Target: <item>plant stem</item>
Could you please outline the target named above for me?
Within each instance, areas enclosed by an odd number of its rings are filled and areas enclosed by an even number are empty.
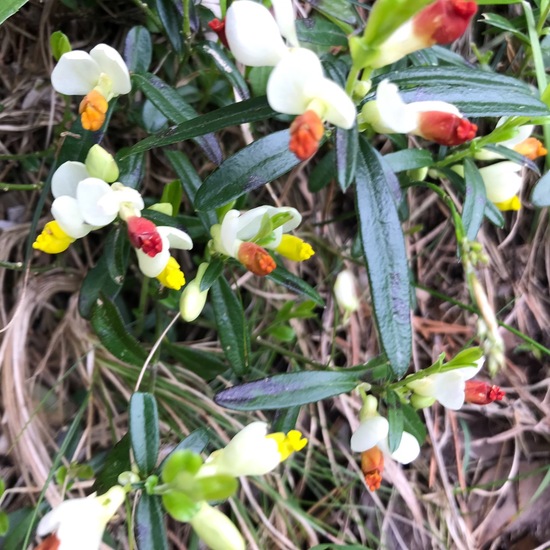
[[[15,184],[0,182],[0,191],[30,191],[40,189],[44,186],[43,181],[35,184]]]

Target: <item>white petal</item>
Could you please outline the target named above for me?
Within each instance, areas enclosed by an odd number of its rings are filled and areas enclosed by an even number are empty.
[[[468,380],[474,377],[482,368],[485,362],[485,357],[482,357],[476,361],[476,367],[465,367],[452,372],[457,372],[461,375],[464,380]]]
[[[237,0],[231,4],[230,8],[227,10],[225,28],[227,40],[232,53],[239,62],[249,66],[275,66],[289,50],[284,43],[276,22],[267,9],[260,4],[249,0]]]
[[[157,230],[161,236],[166,238],[168,243],[169,243],[169,247],[184,250],[188,250],[192,249],[193,245],[191,237],[185,232],[179,229],[173,227],[165,226],[158,226]]]
[[[302,114],[306,110],[308,105],[315,96],[311,94],[309,83],[318,81],[323,78],[323,70],[320,60],[314,52],[303,48],[295,48],[281,60],[271,73],[267,86],[267,98],[272,109],[285,114]]]
[[[213,550],[245,550],[245,542],[239,530],[227,516],[217,509],[203,501],[199,510],[190,520],[189,522],[201,540],[205,543],[207,547]]]
[[[107,183],[97,178],[88,178],[79,183],[77,190],[77,199],[80,210],[85,221],[92,225],[102,227],[114,221],[118,213],[118,208],[119,204],[115,197],[115,193]]]
[[[345,311],[352,312],[356,311],[359,307],[359,301],[356,290],[356,281],[352,272],[346,269],[339,273],[334,284],[334,293],[339,307]]]
[[[54,218],[64,232],[73,238],[77,239],[85,236],[96,227],[87,224],[82,216],[78,203],[76,199],[65,195],[55,199],[52,204],[51,211]]]
[[[509,139],[501,142],[498,144],[508,148],[513,149],[517,145],[521,143],[530,137],[534,129],[534,125],[524,125],[522,126],[516,127],[516,135]],[[508,117],[503,117],[497,122],[496,128],[502,126],[508,119]]]
[[[407,104],[407,109],[412,112],[418,113],[427,112],[441,112],[453,114],[462,117],[462,116],[458,108],[454,105],[447,102],[436,100],[429,101],[425,101],[415,102]]]
[[[86,95],[97,85],[101,71],[95,60],[87,53],[83,51],[76,50],[63,54],[59,61],[52,71],[51,79],[52,85],[57,92],[68,95]]]
[[[221,19],[222,17],[221,9],[220,4],[220,0],[201,0],[200,5],[211,11],[214,15],[217,18]],[[215,37],[217,37],[218,36],[214,33],[213,33]],[[217,39],[215,38],[214,38],[215,41]]]
[[[55,172],[52,177],[51,190],[55,199],[61,196],[68,196],[76,198],[76,190],[79,182],[89,177],[89,175],[84,164],[80,162],[72,161],[68,161],[61,165]]]
[[[100,68],[101,72],[105,73],[111,78],[112,84],[112,92],[114,96],[122,94],[128,94],[131,90],[131,83],[128,69],[124,61],[118,51],[111,47],[105,44],[99,44],[91,50],[90,55]]]
[[[237,210],[230,210],[225,215],[222,222],[220,231],[221,237],[221,245],[227,255],[236,258],[238,253],[238,248],[241,242],[237,239],[238,223],[238,219],[241,213]]]
[[[170,258],[170,252],[167,240],[166,238],[161,236],[163,243],[163,249],[153,257],[150,257],[141,250],[135,249],[139,267],[143,274],[148,277],[153,278],[159,275],[165,268]]]
[[[358,428],[352,435],[350,443],[351,450],[355,452],[363,452],[377,445],[379,442],[387,437],[389,430],[389,423],[383,416],[374,416],[363,420]]]
[[[434,396],[440,404],[449,409],[454,410],[460,409],[464,403],[465,395],[465,380],[459,372],[450,371],[450,372],[440,374],[436,374],[432,376],[434,383]]]
[[[417,126],[417,113],[409,109],[407,105],[403,102],[396,85],[384,80],[378,86],[376,96],[376,105],[380,118],[374,126],[377,131],[385,133],[411,133]]]
[[[322,101],[326,108],[323,119],[337,126],[345,129],[349,129],[353,126],[356,115],[356,111],[354,103],[344,90],[337,84],[331,80],[325,77],[308,83],[306,94]]]
[[[390,454],[391,458],[402,464],[407,464],[416,459],[420,452],[420,446],[416,438],[411,434],[405,431],[402,435],[401,441],[398,447],[394,452]]]
[[[115,202],[117,205],[116,210],[118,214],[121,204],[131,205],[134,210],[141,211],[144,207],[144,202],[140,193],[134,189],[123,185],[117,182],[111,185],[111,189],[115,192],[112,198],[113,202],[113,209]]]
[[[272,5],[274,10],[275,18],[281,34],[287,41],[290,46],[295,47],[299,46],[296,30],[295,21],[295,15],[293,5],[291,0],[272,0]]]
[[[261,227],[261,224],[264,217],[268,212],[269,207],[266,205],[257,207],[240,214],[237,221],[237,230],[236,237],[241,240],[247,241],[253,239],[257,234]]]
[[[507,201],[519,192],[522,186],[523,178],[519,173],[522,169],[521,165],[508,161],[504,161],[479,169],[486,189],[487,197],[490,201],[495,203]]]

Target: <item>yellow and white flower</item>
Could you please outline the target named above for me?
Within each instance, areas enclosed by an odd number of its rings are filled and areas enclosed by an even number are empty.
[[[227,516],[217,509],[202,501],[199,511],[189,520],[191,525],[201,540],[212,550],[245,550],[245,542],[240,532],[235,525]]]

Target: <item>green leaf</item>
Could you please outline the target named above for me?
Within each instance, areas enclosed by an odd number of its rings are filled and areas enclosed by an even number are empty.
[[[236,292],[232,290],[225,278],[221,277],[211,286],[210,293],[218,331],[218,336],[225,354],[235,374],[241,376],[249,370],[250,350],[249,330],[246,324],[246,318],[241,301],[237,297]]]
[[[462,221],[469,241],[475,240],[483,219],[487,200],[485,186],[479,170],[472,159],[464,159],[466,192],[462,216]]]
[[[115,157],[120,173],[117,181],[124,184],[126,186],[136,189],[139,187],[143,179],[145,172],[145,157],[144,153],[135,154],[129,156],[125,155],[126,148],[118,151]],[[120,159],[123,154],[124,158]]]
[[[35,508],[22,508],[8,514],[9,529],[5,534],[5,538],[0,535],[0,547],[3,550],[20,550],[25,547],[24,545],[24,541],[26,537],[26,533],[30,530],[33,523],[35,512]],[[44,502],[40,509],[45,510]]]
[[[396,173],[411,170],[432,166],[434,161],[430,152],[423,149],[405,149],[397,152],[387,154],[383,156],[384,160],[392,171]]]
[[[218,393],[214,399],[216,403],[226,408],[243,411],[254,410],[272,410],[303,405],[352,391],[362,380],[365,375],[370,373],[373,377],[386,375],[386,369],[380,369],[380,364],[373,367],[366,366],[359,369],[344,369],[337,371],[306,371],[281,374],[232,387]]]
[[[333,18],[352,26],[357,23],[357,16],[351,4],[348,0],[316,0],[314,1],[310,0],[310,2],[315,9],[324,14],[329,18]]]
[[[296,406],[278,410],[274,419],[271,425],[271,429],[274,433],[278,432],[282,432],[286,433],[293,429],[295,429],[301,409],[301,406]]]
[[[412,406],[402,402],[401,407],[403,415],[404,430],[411,433],[418,441],[421,446],[422,446],[426,438],[427,433],[425,424],[420,418],[418,414]]]
[[[2,510],[0,510],[0,536],[5,536],[9,529],[9,518],[6,512]]]
[[[530,199],[534,206],[541,208],[550,206],[550,172],[548,172],[537,182],[532,191]]]
[[[137,392],[132,395],[129,405],[129,429],[131,445],[134,457],[142,475],[150,474],[156,466],[158,456],[159,444],[159,421],[156,400],[153,394]]]
[[[219,258],[215,258],[210,261],[208,266],[205,271],[200,283],[200,291],[209,290],[212,285],[221,275],[223,271],[224,265],[224,261]]]
[[[187,449],[172,452],[163,463],[162,472],[162,478],[163,482],[168,483],[175,481],[177,477],[181,472],[185,472],[194,475],[198,472],[203,463],[202,458],[197,454]]]
[[[177,8],[175,3],[171,0],[155,0],[156,9],[165,31],[165,33],[177,54],[182,54],[184,45],[182,33],[183,27],[183,20],[182,16]]]
[[[517,29],[510,21],[510,20],[497,14],[491,13],[483,13],[482,16],[485,23],[489,26],[505,31],[509,32],[517,38],[526,44],[530,44],[529,37],[525,34]]]
[[[276,326],[271,326],[267,329],[267,333],[271,336],[278,340],[282,342],[292,342],[296,338],[296,334],[293,329],[289,326],[285,325],[274,325]]]
[[[301,162],[288,148],[290,139],[289,130],[282,130],[259,139],[242,149],[222,163],[220,167],[207,178],[197,193],[195,205],[198,210],[209,210],[225,205],[231,201],[276,179],[289,171]]]
[[[184,439],[178,444],[174,451],[181,450],[189,450],[193,452],[198,454],[204,451],[209,441],[209,432],[207,428],[198,428],[192,432]]]
[[[210,380],[228,370],[228,366],[216,355],[210,352],[170,343],[167,342],[163,344],[163,351],[167,354],[181,363],[184,368],[196,374],[206,380]]]
[[[169,550],[163,510],[160,497],[155,495],[149,495],[143,492],[137,506],[135,521],[135,532],[138,550]]]
[[[472,117],[521,116],[544,116],[549,114],[548,108],[538,97],[538,92],[534,92],[530,86],[514,78],[488,71],[454,66],[435,66],[410,68],[388,73],[374,79],[377,84],[382,78],[387,79],[399,87],[402,96],[406,103],[429,100],[442,100],[456,105],[464,115]]]
[[[144,139],[129,149],[126,155],[146,151],[156,147],[160,147],[214,132],[227,127],[266,119],[272,117],[275,113],[268,104],[265,96],[247,100],[222,108],[169,128],[164,131]]]
[[[296,20],[296,28],[298,39],[301,45],[308,48],[307,44],[332,48],[338,46],[347,48],[348,45],[347,36],[336,24],[321,16],[315,15],[312,17],[304,18]]]
[[[102,467],[96,477],[92,490],[101,494],[105,493],[118,482],[118,477],[122,472],[131,471],[130,452],[130,439],[129,434],[125,434],[108,453],[105,459]]]
[[[130,29],[126,38],[124,49],[124,59],[130,71],[134,73],[141,73],[147,71],[152,61],[152,42],[150,33],[144,26],[135,26]]]
[[[193,119],[197,119],[198,115],[194,108],[189,105],[174,88],[171,87],[159,78],[149,73],[142,74],[133,74],[132,80],[162,114],[167,118],[177,124],[185,123]],[[220,146],[214,134],[209,133],[207,134],[192,138],[203,150],[210,160],[216,164],[220,164],[223,158]]]
[[[242,99],[250,99],[250,93],[243,77],[234,64],[225,53],[227,51],[214,42],[210,41],[206,41],[198,44],[196,47],[198,50],[204,52],[207,56],[211,58],[217,67],[221,75],[227,79],[232,87],[235,88]]]
[[[308,190],[311,192],[317,192],[325,187],[334,179],[336,179],[336,156],[334,150],[330,150],[326,155],[319,160],[311,172],[308,179]]]
[[[354,180],[355,174],[358,150],[358,134],[357,125],[355,125],[349,130],[345,130],[341,128],[337,128],[335,134],[336,165],[338,182],[342,191],[345,192]]]
[[[412,343],[412,333],[410,317],[410,299],[411,293],[406,252],[403,234],[393,196],[391,192],[378,154],[362,136],[360,140],[356,176],[357,207],[364,255],[367,267],[374,309],[380,340],[396,377],[401,378],[408,369]]]
[[[404,423],[403,412],[401,406],[402,404],[396,392],[388,389],[386,392],[386,400],[388,408],[387,412],[389,424],[388,445],[391,454],[398,448],[401,441],[404,427]]]
[[[172,215],[175,216],[178,214],[181,203],[182,202],[183,192],[182,186],[179,180],[173,180],[164,186],[160,202],[163,203],[169,203],[172,207]]]
[[[117,285],[122,285],[124,281],[129,259],[130,245],[127,235],[126,227],[122,225],[118,225],[109,233],[105,242],[105,249],[104,254],[110,279]]]
[[[4,495],[5,491],[5,481],[2,479],[0,479],[0,498]]]
[[[302,279],[291,273],[282,266],[278,265],[275,270],[265,277],[299,294],[305,295],[315,302],[318,305],[324,307],[325,303],[323,299],[318,292]]]
[[[23,5],[27,3],[28,0],[3,0],[0,6],[0,25],[7,19],[16,13]]]
[[[128,331],[114,303],[108,298],[102,294],[97,300],[92,308],[90,320],[95,333],[99,338],[104,347],[119,359],[127,363],[137,366],[142,366],[147,358],[147,354],[140,344]]]
[[[62,55],[71,51],[72,50],[70,42],[67,36],[63,32],[59,31],[56,31],[51,34],[50,39],[50,50],[52,55],[56,61],[59,61]]]

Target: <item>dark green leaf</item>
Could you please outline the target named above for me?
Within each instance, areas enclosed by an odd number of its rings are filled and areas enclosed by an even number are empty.
[[[108,453],[101,469],[97,475],[92,490],[101,494],[105,493],[112,487],[117,484],[118,477],[122,472],[131,471],[130,452],[130,438],[128,433],[122,437]]]
[[[144,153],[133,154],[129,156],[125,155],[126,149],[121,149],[115,157],[120,173],[117,181],[129,187],[136,189],[139,187],[143,179],[145,172],[145,157]],[[124,158],[120,158],[124,155]]]
[[[404,423],[403,412],[401,408],[402,403],[396,392],[388,389],[386,392],[386,400],[388,408],[387,412],[389,424],[388,445],[391,454],[398,448],[401,441],[404,427]]]
[[[357,16],[351,4],[348,0],[310,0],[310,2],[315,9],[331,18],[344,22],[349,25],[354,25],[357,21]]]
[[[101,295],[94,304],[91,314],[91,323],[95,333],[99,338],[104,347],[119,359],[127,363],[137,366],[142,366],[146,360],[147,354],[140,344],[128,331],[114,303],[104,295]]]
[[[550,206],[550,172],[548,172],[540,179],[534,187],[532,191],[530,199],[534,206],[541,208]]]
[[[365,139],[361,137],[360,141],[356,175],[357,207],[360,222],[363,250],[369,277],[372,298],[380,340],[395,374],[399,378],[405,374],[409,365],[412,341],[412,335],[409,306],[411,293],[406,252],[403,234],[394,200],[386,179],[383,167],[377,154]]]
[[[169,550],[164,517],[164,512],[161,503],[161,497],[143,492],[137,506],[135,520],[135,532],[138,550]]]
[[[337,178],[341,189],[344,193],[354,180],[355,174],[358,150],[358,135],[357,126],[355,125],[349,130],[345,130],[341,128],[336,128],[335,139]]]
[[[397,152],[387,154],[383,157],[390,169],[395,173],[409,170],[413,170],[433,165],[434,161],[430,152],[423,149],[405,149]]]
[[[325,187],[334,179],[336,179],[336,169],[335,150],[331,150],[323,157],[322,157],[312,170],[308,179],[308,188],[310,192],[317,192]]]
[[[128,67],[131,72],[144,72],[148,70],[152,60],[152,40],[149,32],[144,26],[135,26],[129,30],[125,43],[124,52],[124,59]]]
[[[295,292],[306,296],[313,300],[318,306],[324,306],[325,302],[318,292],[302,279],[291,273],[282,266],[278,265],[275,270],[265,277],[278,283]]]
[[[163,203],[169,203],[172,207],[172,215],[175,216],[178,214],[180,206],[182,201],[183,191],[181,183],[177,180],[173,180],[164,186],[160,202]]]
[[[532,170],[535,174],[540,175],[540,171],[538,165],[534,161],[507,147],[500,145],[497,143],[487,145],[483,148],[488,150],[499,154],[503,157],[507,159],[522,165]]]
[[[475,240],[484,217],[485,207],[487,202],[485,186],[481,175],[477,167],[471,159],[465,159],[464,163],[465,171],[465,176],[466,192],[463,209],[462,220],[467,236],[468,240]]]
[[[402,96],[407,103],[428,100],[442,100],[456,105],[464,115],[472,117],[521,116],[544,116],[550,114],[548,109],[529,85],[510,77],[488,71],[454,66],[438,66],[434,67],[411,68],[388,73],[378,78],[374,79],[376,83],[383,78],[388,79],[399,87]]]
[[[214,378],[218,375],[228,370],[228,366],[216,355],[210,352],[170,343],[165,343],[162,350],[182,364],[184,368],[198,375],[205,380],[210,380]]]
[[[165,31],[166,35],[177,53],[182,54],[184,45],[182,36],[183,24],[183,19],[179,11],[176,7],[176,3],[171,0],[155,0],[156,9]]]
[[[529,37],[524,33],[520,31],[512,24],[510,20],[497,14],[489,13],[482,14],[484,22],[488,25],[504,31],[510,32],[517,38],[522,41],[526,44],[530,44]]]
[[[272,117],[275,113],[269,106],[265,97],[259,97],[230,105],[175,126],[171,127],[164,131],[144,139],[132,147],[127,154],[132,154],[167,145],[210,133],[227,127],[266,119]]]
[[[189,105],[174,88],[169,86],[159,78],[149,73],[143,74],[134,74],[132,77],[133,82],[137,85],[160,112],[170,120],[177,124],[184,124],[188,121],[199,118],[194,108]],[[204,151],[210,160],[216,164],[220,164],[223,158],[220,146],[214,134],[210,133],[192,138]]]
[[[134,457],[142,475],[147,475],[151,473],[155,467],[157,462],[159,446],[159,423],[157,407],[155,398],[152,394],[137,392],[132,395],[129,406],[129,430],[132,449]]]
[[[282,130],[261,138],[242,149],[222,163],[220,167],[207,178],[197,193],[195,205],[198,210],[208,210],[222,206],[239,197],[283,175],[299,164],[300,160],[288,149],[290,136],[288,130]]]
[[[249,370],[250,350],[249,330],[246,324],[246,318],[241,301],[237,298],[236,291],[232,290],[226,279],[222,277],[217,279],[210,289],[210,293],[220,341],[224,352],[235,374],[241,376]]]
[[[199,454],[204,451],[210,439],[209,432],[207,428],[198,428],[192,432],[184,439],[177,445],[173,452],[184,450],[188,450],[193,452]]]
[[[235,88],[242,99],[249,99],[250,95],[248,88],[240,72],[239,72],[234,64],[225,53],[227,50],[222,49],[216,42],[206,41],[197,45],[197,49],[203,52],[212,59],[219,70],[220,74],[225,77],[233,88]]]
[[[291,407],[285,409],[281,409],[277,411],[274,419],[271,424],[271,428],[272,432],[282,432],[287,433],[291,430],[295,429],[301,409],[300,405],[299,406]]]
[[[211,260],[204,274],[200,284],[200,291],[209,290],[213,283],[219,278],[223,271],[224,263],[220,258],[215,258]]]
[[[110,279],[117,285],[123,284],[127,268],[130,250],[130,245],[125,225],[117,225],[109,234],[105,242],[105,249],[104,254]]]
[[[25,547],[24,542],[27,533],[30,529],[33,522],[35,512],[34,508],[22,508],[8,514],[9,528],[5,536],[0,536],[0,547],[3,550],[20,550]],[[41,508],[45,508],[44,502]]]
[[[367,366],[361,369],[343,369],[339,371],[309,371],[281,374],[232,387],[222,391],[215,396],[216,403],[227,408],[237,410],[271,410],[292,407],[317,402],[323,399],[352,391],[361,381],[371,368]]]
[[[346,34],[337,26],[326,18],[316,15],[311,17],[296,20],[296,29],[299,42],[302,46],[309,47],[308,44],[323,46],[330,48],[338,46],[347,47],[348,43]]]
[[[402,402],[401,407],[403,415],[404,429],[415,437],[418,441],[420,445],[423,445],[427,434],[425,424],[420,418],[418,414],[412,406]]]

